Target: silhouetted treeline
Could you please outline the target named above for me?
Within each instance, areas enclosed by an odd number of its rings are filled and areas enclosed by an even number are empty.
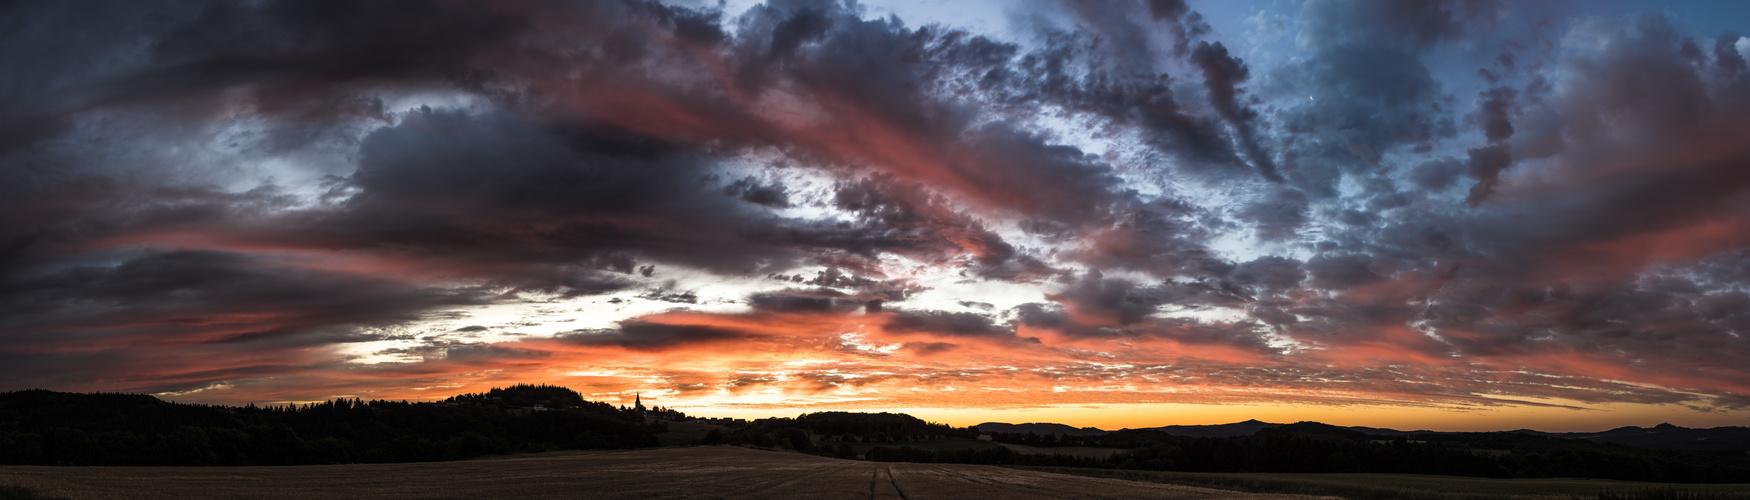
[[[994,441],[1040,447],[1076,446],[1132,449],[1159,444],[1178,437],[1160,430],[1120,430],[1098,435],[1038,434],[1032,432],[1022,433],[991,433]]]
[[[906,414],[882,413],[818,412],[801,415],[792,421],[796,427],[824,435],[839,436],[843,438],[863,438],[872,442],[905,441],[949,438],[953,437],[976,438],[979,432],[974,428],[957,428],[943,424],[931,423]],[[790,419],[769,419],[776,422]]]
[[[495,406],[506,408],[523,408],[541,405],[549,409],[582,409],[601,414],[612,414],[619,410],[613,406],[602,402],[588,401],[571,389],[559,386],[520,384],[505,388],[494,388],[485,393],[474,393],[457,395],[446,399],[442,403],[456,403],[467,405]]]
[[[701,444],[739,444],[763,447],[775,447],[844,458],[852,458],[847,443],[893,443],[942,440],[954,438],[976,438],[979,432],[974,428],[957,428],[943,424],[931,423],[906,414],[880,413],[820,412],[800,415],[796,418],[769,418],[752,421],[748,426],[708,435]]]
[[[878,446],[869,450],[865,455],[866,460],[885,462],[942,463],[994,465],[1018,465],[1041,466],[1110,468],[1110,464],[1102,459],[1076,456],[1067,454],[1024,454],[1005,447],[926,450],[910,446],[888,447]]]
[[[1026,434],[992,434],[995,441],[1038,446],[1099,446],[1129,448],[1094,465],[1113,468],[1197,472],[1355,473],[1397,473],[1453,475],[1502,478],[1570,477],[1682,483],[1750,483],[1750,455],[1737,451],[1703,452],[1660,450],[1505,432],[1485,433],[1423,434],[1386,438],[1323,424],[1305,422],[1258,431],[1253,436],[1218,438],[1179,437],[1158,431],[1121,431],[1098,436],[1062,436]]]
[[[452,398],[445,405],[346,399],[294,406],[236,407],[168,403],[146,395],[110,394],[79,394],[34,390],[0,394],[0,464],[59,465],[277,465],[454,460],[512,452],[657,446],[655,435],[636,415],[604,403],[590,402],[562,387],[524,385]],[[531,411],[533,404],[547,405],[548,411]]]

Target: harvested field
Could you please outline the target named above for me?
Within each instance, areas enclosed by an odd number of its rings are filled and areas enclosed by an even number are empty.
[[[1320,497],[1252,494],[1193,487],[980,466],[862,462],[724,446],[677,448],[591,453],[561,453],[492,460],[429,463],[235,468],[75,467],[0,466],[0,484],[15,483],[43,494],[76,498],[175,498],[198,497],[259,498],[311,497],[482,498],[525,497],[646,498],[820,498],[920,500],[938,498],[1081,499],[1124,498],[1199,499],[1234,498],[1257,499],[1308,499]]]
[[[932,451],[970,449],[982,449],[993,448],[1002,446],[993,442],[973,439],[947,439],[947,440],[880,443],[850,443],[853,450],[860,455],[866,453],[871,449],[877,447],[895,448],[904,447],[910,447]],[[836,446],[836,442],[828,444]]]
[[[710,424],[684,422],[668,422],[669,429],[667,432],[657,433],[657,437],[661,446],[682,446],[696,444],[712,430],[728,431],[722,426]]]
[[[1053,447],[1043,447],[1006,443],[998,443],[998,444],[1023,454],[1042,454],[1046,455],[1059,454],[1090,458],[1106,458],[1118,453],[1129,450],[1117,448],[1085,447],[1077,446]]]
[[[1280,473],[1202,473],[1017,466],[1018,469],[1189,485],[1197,485],[1250,491],[1287,492],[1338,496],[1354,500],[1375,499],[1413,500],[1570,500],[1576,498],[1596,498],[1602,494],[1615,495],[1620,498],[1687,498],[1724,500],[1750,499],[1750,484],[1679,484],[1567,478],[1501,479],[1449,476],[1395,474],[1302,474]]]

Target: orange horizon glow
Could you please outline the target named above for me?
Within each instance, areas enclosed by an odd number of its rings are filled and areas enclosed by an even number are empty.
[[[898,411],[953,425],[1041,422],[1110,429],[1268,421],[1418,429],[1587,431],[1665,423],[1704,428],[1750,421],[1750,149],[1750,40],[1710,19],[1711,6],[1663,6],[1635,16],[1584,3],[1499,4],[1291,2],[1243,11],[1216,3],[1115,1],[1099,9],[1005,2],[982,11],[1026,10],[1027,27],[963,17],[934,3],[513,2],[346,2],[307,10],[265,1],[167,13],[129,7],[90,17],[49,4],[18,7],[45,28],[19,31],[11,101],[0,107],[0,388],[145,393],[187,403],[270,404],[349,398],[428,401],[522,383],[568,386],[589,399],[625,404],[631,397],[701,415],[753,418],[821,411]]]
[[[627,405],[632,394],[643,394],[645,403],[673,407],[694,415],[758,418],[822,411],[898,411],[960,427],[985,422],[1049,422],[1114,429],[1231,423],[1251,419],[1279,423],[1313,420],[1335,425],[1385,427],[1406,430],[1498,430],[1593,431],[1666,422],[1692,427],[1729,425],[1744,418],[1741,410],[1698,411],[1693,400],[1644,401],[1671,390],[1743,391],[1736,378],[1718,378],[1703,370],[1638,375],[1617,360],[1579,353],[1524,351],[1514,355],[1441,360],[1418,350],[1395,349],[1367,340],[1291,354],[1266,354],[1174,340],[1169,329],[1159,337],[1137,336],[1121,340],[1039,334],[1028,341],[888,329],[900,312],[753,313],[725,314],[674,312],[643,316],[636,325],[703,329],[689,332],[721,332],[664,345],[618,344],[637,340],[608,332],[498,342],[485,351],[433,352],[420,361],[353,366],[340,378],[318,372],[242,386],[218,385],[194,391],[159,394],[163,399],[223,404],[305,402],[342,398],[427,401],[521,383],[543,383],[573,388],[589,399]],[[1390,329],[1381,337],[1403,345],[1412,332]],[[1377,370],[1390,369],[1400,380],[1380,379]]]

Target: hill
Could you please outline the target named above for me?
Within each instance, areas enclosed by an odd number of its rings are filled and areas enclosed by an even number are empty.
[[[1236,423],[1213,425],[1174,425],[1142,429],[1139,430],[1159,430],[1176,436],[1199,437],[1223,437],[1250,436],[1261,430],[1279,426],[1285,424],[1266,423],[1254,419]]]
[[[29,465],[278,465],[449,460],[512,452],[643,447],[656,445],[655,430],[637,415],[603,403],[586,401],[569,389],[547,386],[517,386],[496,390],[500,396],[466,395],[442,405],[345,399],[296,406],[240,407],[181,404],[163,401],[148,395],[63,393],[41,390],[0,393],[0,464]],[[513,406],[524,400],[545,402],[551,410],[539,411]]]
[[[1732,426],[1709,428],[1687,428],[1665,423],[1652,427],[1630,426],[1595,432],[1547,432],[1528,429],[1499,431],[1546,437],[1583,440],[1598,443],[1613,443],[1646,448],[1695,451],[1726,450],[1750,452],[1750,427]],[[1191,437],[1235,437],[1252,436],[1263,430],[1288,425],[1251,420],[1226,424],[1204,425],[1178,425],[1111,431],[1090,427],[1079,428],[1059,423],[1038,423],[1016,424],[989,422],[975,426],[981,433],[1026,434],[1065,436],[1100,436],[1119,432],[1156,431],[1174,436]],[[1342,427],[1367,435],[1388,437],[1487,434],[1471,432],[1450,432],[1423,430],[1408,431],[1360,426]]]
[[[1622,444],[1642,447],[1681,450],[1732,450],[1750,452],[1750,427],[1735,426],[1708,428],[1686,428],[1665,423],[1649,428],[1630,426],[1592,433],[1545,433],[1534,431],[1518,431],[1526,433],[1555,437]]]
[[[1502,478],[1576,477],[1638,481],[1694,483],[1750,483],[1750,455],[1737,450],[1680,450],[1643,448],[1614,443],[1538,435],[1522,432],[1460,433],[1420,433],[1387,437],[1312,421],[1263,427],[1250,435],[1213,437],[1182,436],[1155,429],[1120,430],[1097,435],[991,434],[992,441],[1044,449],[1101,447],[1125,450],[1096,460],[1053,454],[1049,463],[1036,455],[1014,457],[978,456],[979,460],[1001,459],[1011,465],[1049,465],[1190,472],[1361,473],[1428,474]],[[923,453],[900,453],[903,460],[913,461],[927,458]],[[927,459],[942,462],[956,458],[939,453]]]
[[[1036,423],[1014,424],[991,422],[974,425],[981,433],[1002,433],[1025,434],[1029,432],[1040,435],[1099,435],[1110,432],[1091,427],[1078,428],[1068,425],[1053,423]]]
[[[1213,425],[1172,425],[1159,427],[1136,429],[1126,429],[1122,431],[1158,431],[1177,436],[1200,437],[1218,437],[1249,436],[1262,429],[1283,425],[1252,420],[1242,422]],[[1096,436],[1120,431],[1109,431],[1091,427],[1080,428],[1058,423],[1036,423],[1014,424],[995,422],[987,422],[975,426],[980,432],[989,433],[1023,434],[1031,432],[1037,435],[1074,436]]]

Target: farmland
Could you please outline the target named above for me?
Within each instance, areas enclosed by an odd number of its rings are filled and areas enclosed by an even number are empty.
[[[1001,445],[994,442],[974,439],[956,438],[933,441],[921,441],[894,443],[850,443],[851,448],[860,455],[876,447],[894,448],[903,446],[932,451],[945,450],[974,449],[985,449],[1001,447]]]
[[[1677,484],[1567,478],[1501,479],[1448,476],[1397,474],[1304,474],[1282,473],[1198,473],[1020,466],[1016,469],[1211,487],[1262,492],[1287,492],[1336,496],[1351,499],[1452,500],[1567,500],[1575,498],[1598,498],[1601,493],[1613,495],[1617,498],[1701,498],[1727,500],[1750,500],[1750,484]]]
[[[668,428],[667,432],[663,432],[656,435],[659,442],[662,446],[681,446],[695,444],[707,436],[711,430],[723,430],[722,426],[709,424],[677,421],[678,422],[667,422]]]
[[[262,467],[72,467],[0,466],[0,484],[17,484],[46,495],[76,498],[299,497],[513,497],[666,498],[898,498],[914,500],[937,498],[1027,498],[1310,499],[1304,496],[1253,494],[1185,486],[969,465],[877,463],[721,446],[609,452],[560,452],[490,460],[420,463]]]
[[[1044,447],[1007,443],[997,443],[1000,445],[1018,452],[1028,454],[1061,454],[1091,458],[1106,458],[1127,450],[1116,448],[1075,446]]]

